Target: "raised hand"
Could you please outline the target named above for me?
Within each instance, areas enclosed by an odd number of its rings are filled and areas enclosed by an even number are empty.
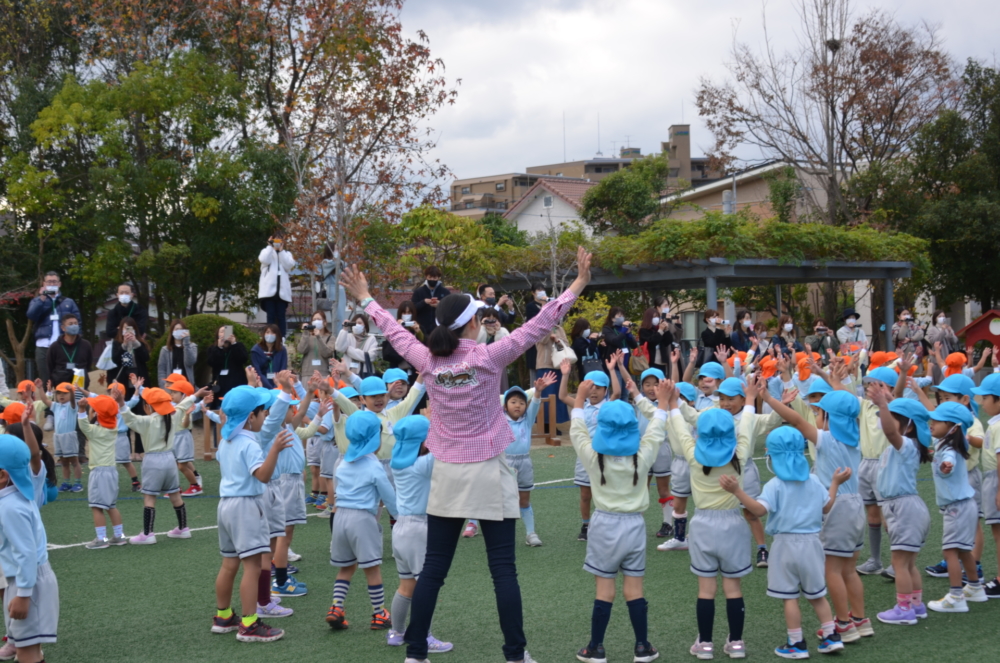
[[[344,287],[346,292],[356,301],[360,302],[370,297],[367,280],[357,265],[354,265],[345,267],[340,276],[340,285]],[[588,281],[589,279],[589,269],[588,271]]]
[[[799,396],[799,392],[797,388],[794,388],[783,391],[781,401],[782,405],[789,405]]]
[[[745,399],[746,403],[750,404],[755,402],[758,396],[762,391],[766,391],[766,382],[761,378],[756,381],[752,380],[748,380],[744,388],[746,394]]]
[[[546,372],[545,375],[535,380],[535,386],[536,394],[540,397],[542,392],[548,387],[558,382],[558,379],[554,373],[550,372]],[[568,363],[568,360],[564,360],[563,364]]]
[[[563,376],[569,376],[572,366],[572,365],[568,359],[563,359],[560,364],[560,370]]]

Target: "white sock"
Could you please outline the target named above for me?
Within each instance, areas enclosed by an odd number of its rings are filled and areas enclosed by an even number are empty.
[[[673,514],[672,503],[669,501],[662,503],[663,522],[673,526]]]

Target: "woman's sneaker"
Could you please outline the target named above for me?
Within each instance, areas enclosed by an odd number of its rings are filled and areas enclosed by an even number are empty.
[[[607,659],[605,650],[602,643],[593,648],[589,644],[577,652],[576,656],[577,660],[586,663],[606,663]]]
[[[696,639],[696,642],[690,647],[690,653],[695,656],[700,660],[711,660],[714,658],[713,643],[709,642],[701,642],[700,639]]]
[[[809,654],[806,643],[803,641],[793,644],[789,644],[786,640],[786,643],[774,649],[776,655],[783,658],[790,659],[809,659]]]
[[[465,528],[462,536],[465,538],[471,538],[476,536],[478,532],[478,527],[475,523],[470,521]]]
[[[0,661],[4,661],[15,660],[16,656],[16,647],[5,637],[3,640],[3,644],[0,648]]]
[[[427,640],[429,653],[442,653],[450,651],[455,647],[452,642],[443,642],[437,639],[431,634],[429,634]]]
[[[128,539],[131,545],[151,545],[156,543],[156,537],[154,533],[147,534],[141,533]]]
[[[168,538],[179,539],[191,539],[191,532],[189,527],[182,528],[176,527],[171,530],[167,532]]]
[[[281,639],[284,634],[283,630],[273,628],[266,624],[258,618],[255,622],[248,627],[240,623],[238,629],[237,640],[241,642],[272,642]]]

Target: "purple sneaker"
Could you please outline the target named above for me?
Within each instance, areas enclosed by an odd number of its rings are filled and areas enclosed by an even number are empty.
[[[919,619],[924,619],[928,617],[927,605],[922,602],[918,604],[912,605],[915,615]]]
[[[387,635],[387,644],[390,646],[401,646],[404,644],[403,637],[403,633],[396,632],[390,628]]]
[[[878,613],[877,617],[879,621],[887,624],[908,625],[913,625],[917,623],[916,613],[912,608],[908,609],[904,609],[897,604],[889,610]]]
[[[451,651],[454,647],[453,643],[449,642],[442,642],[438,640],[431,634],[429,634],[427,639],[428,647],[428,653],[441,653]]]

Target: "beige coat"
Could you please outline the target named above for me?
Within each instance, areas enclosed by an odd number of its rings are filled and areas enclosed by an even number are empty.
[[[537,343],[536,346],[537,356],[535,369],[552,369],[559,370],[559,367],[552,364],[552,355],[555,348],[555,343],[551,340],[551,336],[546,336],[544,340]],[[556,326],[553,331],[558,340],[567,347],[571,345],[568,340],[565,332],[561,326]]]

